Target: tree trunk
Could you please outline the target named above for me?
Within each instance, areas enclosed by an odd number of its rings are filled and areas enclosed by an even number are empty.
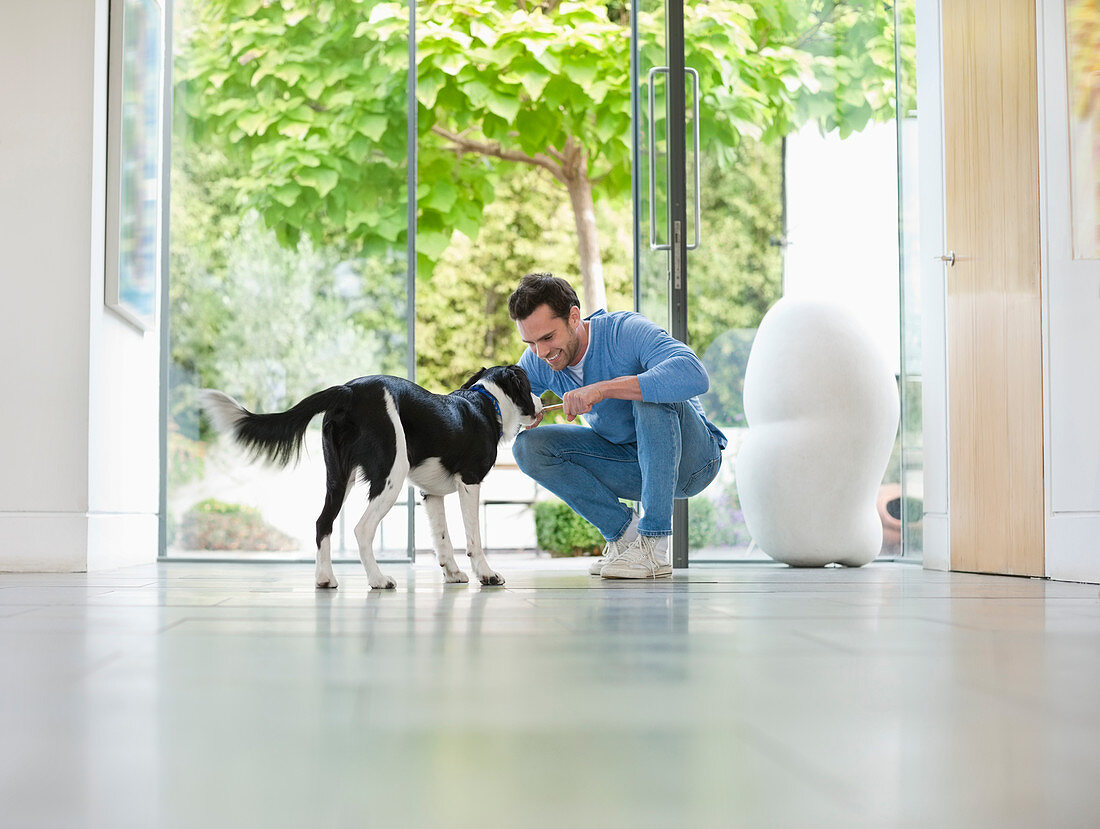
[[[582,312],[585,317],[597,310],[606,308],[606,297],[600,247],[590,181],[587,177],[587,166],[583,161],[567,173],[565,182],[568,189],[577,231],[579,260],[582,283]]]
[[[458,153],[473,152],[510,161],[516,161],[546,169],[568,189],[577,232],[579,261],[582,283],[581,293],[582,313],[586,316],[597,310],[606,309],[606,296],[592,192],[587,170],[587,155],[584,147],[571,136],[567,137],[561,150],[550,148],[544,153],[529,155],[523,152],[504,148],[499,144],[473,139],[460,133],[454,133],[436,124],[431,130],[446,139]]]

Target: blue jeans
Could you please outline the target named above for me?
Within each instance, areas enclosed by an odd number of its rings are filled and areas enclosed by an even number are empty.
[[[599,530],[607,540],[621,538],[633,515],[619,499],[640,502],[644,514],[638,526],[639,535],[664,536],[671,535],[673,499],[697,495],[717,476],[721,463],[721,447],[699,414],[688,403],[648,403],[639,401],[633,404],[638,443],[614,444],[581,425],[559,424],[541,426],[519,433],[512,450],[519,468],[564,501]]]

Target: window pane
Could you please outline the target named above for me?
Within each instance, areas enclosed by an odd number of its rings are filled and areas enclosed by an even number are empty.
[[[480,366],[517,362],[525,348],[507,309],[508,298],[526,272],[550,272],[569,281],[579,296],[583,312],[629,310],[633,306],[630,165],[629,14],[620,4],[487,4],[476,17],[451,2],[417,3],[418,98],[419,102],[416,352],[417,382],[436,393],[458,389]],[[496,466],[482,484],[482,541],[489,553],[534,553],[536,546],[535,502],[555,499],[516,468],[509,449],[501,448]],[[465,544],[457,498],[445,499],[451,533],[457,547]],[[427,517],[417,508],[416,531],[418,554],[431,555]],[[562,420],[557,412],[546,422]]]
[[[730,437],[719,478],[690,504],[689,548],[692,561],[767,557],[753,546],[740,510],[735,472],[737,453],[746,433],[742,396],[745,367],[759,321],[781,296],[835,301],[854,313],[896,374],[900,376],[897,100],[895,68],[895,17],[893,3],[820,4],[816,3],[751,4],[752,11],[733,3],[685,2],[686,64],[699,70],[702,78],[701,151],[702,246],[688,256],[689,340],[711,374],[711,388],[702,401],[709,416]],[[886,499],[902,482],[902,447],[897,442],[880,495]],[[738,46],[737,61],[721,61],[720,37]],[[899,555],[900,539],[888,534],[881,553]],[[912,20],[912,0],[908,0],[901,18]]]
[[[1069,107],[1074,259],[1092,259],[1100,257],[1100,5],[1094,0],[1068,0],[1066,9],[1067,35],[1067,53],[1069,64]]]
[[[253,412],[281,412],[313,392],[370,373],[407,374],[406,147],[407,21],[386,25],[396,12],[392,4],[316,4],[182,1],[175,3],[173,163],[171,197],[168,555],[310,557],[316,552],[315,523],[324,503],[325,479],[318,416],[306,434],[301,464],[285,471],[254,462],[225,436],[217,437],[197,409],[197,390],[219,388]],[[360,487],[351,494],[331,540],[334,557],[358,557],[352,531],[367,497]],[[408,513],[399,506],[386,517],[374,548],[380,558],[406,557]],[[377,6],[384,20],[366,30],[358,29]]]

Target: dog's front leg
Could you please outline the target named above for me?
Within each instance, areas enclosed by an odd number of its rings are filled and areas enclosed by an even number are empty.
[[[443,496],[422,493],[424,506],[427,514],[432,536],[432,543],[436,553],[438,562],[444,572],[446,583],[468,583],[468,576],[458,567],[453,554],[453,547],[448,534]]]
[[[480,485],[468,485],[458,482],[458,491],[467,544],[467,553],[470,558],[474,573],[483,585],[504,585],[504,579],[489,567],[482,548],[479,523]]]

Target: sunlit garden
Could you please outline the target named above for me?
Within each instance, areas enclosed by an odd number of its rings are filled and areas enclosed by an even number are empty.
[[[409,376],[433,392],[451,392],[482,365],[516,362],[523,346],[507,313],[507,298],[523,273],[549,270],[574,282],[585,311],[637,309],[666,325],[666,275],[636,253],[649,239],[648,169],[661,170],[664,122],[647,123],[647,68],[662,63],[662,14],[622,3],[434,2],[416,5],[413,50],[408,5],[349,0],[180,0],[175,5],[170,277],[169,555],[310,555],[323,473],[317,434],[307,437],[307,457],[297,470],[278,472],[253,465],[219,441],[198,413],[197,389],[220,388],[254,411],[282,411],[310,392],[370,373]],[[755,327],[784,291],[789,141],[807,130],[844,139],[893,122],[897,114],[895,52],[911,63],[912,43],[896,43],[896,20],[913,14],[890,3],[772,0],[744,3],[717,0],[685,4],[687,62],[699,75],[699,190],[702,243],[689,260],[689,341],[712,375],[703,407],[732,440],[721,478],[691,503],[689,541],[695,555],[745,556],[750,542],[740,518],[732,460],[744,422],[740,387]],[[593,530],[523,478],[505,455],[487,483],[487,546],[499,550],[585,555],[600,546]],[[396,508],[382,525],[382,556],[429,546],[416,538],[422,516]],[[638,43],[632,80],[631,27]]]

